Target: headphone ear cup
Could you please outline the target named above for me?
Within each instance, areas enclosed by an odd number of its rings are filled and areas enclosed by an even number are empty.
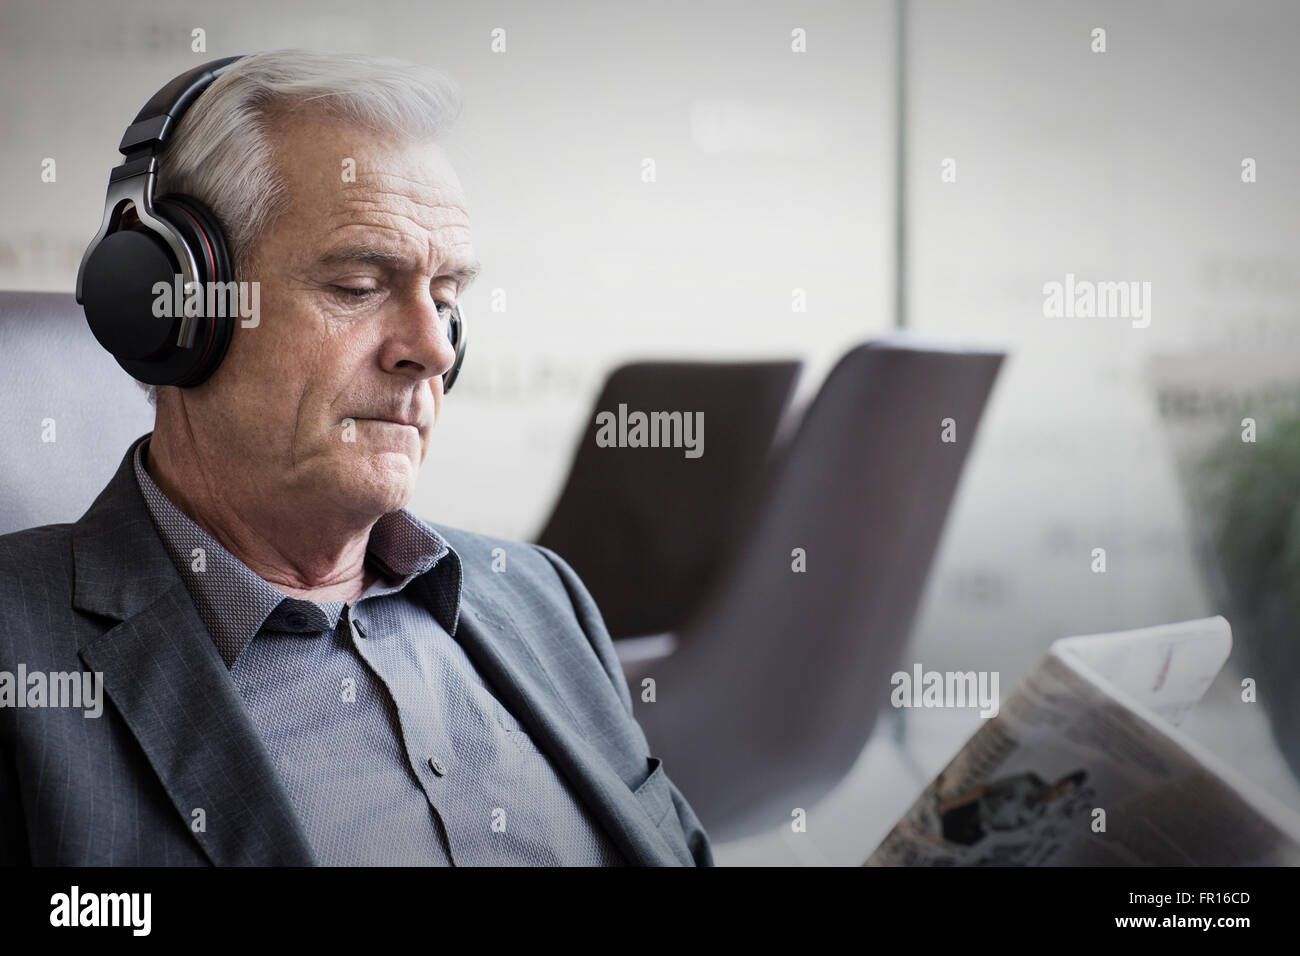
[[[178,287],[181,268],[170,245],[156,230],[133,216],[123,226],[103,238],[88,257],[84,272],[82,300],[91,331],[124,370],[140,381],[156,385],[196,386],[206,380],[220,363],[228,347],[238,309],[238,292],[231,298],[232,264],[220,226],[207,208],[190,197],[173,195],[153,201],[154,216],[168,224],[194,257],[203,293],[192,347],[178,348],[176,343],[190,298]],[[209,316],[208,304],[218,306]]]
[[[455,358],[453,366],[443,376],[443,385],[442,390],[444,395],[449,393],[459,375],[464,358],[467,344],[463,313],[459,302],[456,303],[454,315],[449,328],[449,340],[455,350]]]
[[[228,349],[238,311],[238,293],[234,284],[233,265],[222,230],[215,216],[198,200],[185,195],[171,194],[154,199],[154,213],[172,225],[193,254],[203,288],[202,316],[199,320],[193,347],[185,350],[172,348],[171,358],[179,367],[168,369],[175,373],[168,383],[182,387],[192,387],[202,383],[216,370]],[[214,305],[213,314],[209,314],[209,305]]]
[[[134,377],[151,384],[167,384],[172,376],[158,364],[174,351],[181,318],[169,319],[155,310],[156,290],[161,285],[171,290],[178,268],[172,248],[152,229],[136,221],[105,236],[89,254],[84,269],[82,300],[89,326],[96,339]]]

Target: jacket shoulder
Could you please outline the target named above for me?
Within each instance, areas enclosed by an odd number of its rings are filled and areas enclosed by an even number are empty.
[[[42,634],[48,643],[50,637],[48,631],[61,609],[65,611],[71,607],[73,585],[72,524],[53,524],[0,535],[0,614],[7,624],[0,634],[0,651],[7,652],[21,644],[29,635]]]
[[[74,524],[62,523],[35,527],[0,535],[0,575],[4,575],[8,580],[16,580],[56,568],[69,569],[72,557],[71,535]]]

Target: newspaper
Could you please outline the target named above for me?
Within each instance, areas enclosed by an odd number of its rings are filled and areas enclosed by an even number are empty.
[[[1300,865],[1300,817],[1246,781],[1175,727],[1198,701],[1226,661],[1233,642],[1228,621],[1215,617],[1116,633],[1058,639],[1033,672],[938,775],[863,865],[886,865]]]

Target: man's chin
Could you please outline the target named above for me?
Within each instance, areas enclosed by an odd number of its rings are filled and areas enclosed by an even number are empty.
[[[367,454],[363,460],[354,462],[340,478],[340,486],[346,497],[355,503],[356,509],[379,515],[398,510],[404,507],[414,493],[419,467],[405,452],[384,451]]]

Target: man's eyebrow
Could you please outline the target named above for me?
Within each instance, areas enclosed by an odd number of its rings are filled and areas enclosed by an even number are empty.
[[[439,275],[444,274],[453,277],[456,281],[459,288],[466,288],[477,278],[481,271],[481,264],[477,259],[466,266],[454,268]]]
[[[367,245],[345,246],[330,252],[321,257],[319,263],[326,266],[347,263],[360,263],[393,268],[409,264],[410,259],[408,255]],[[478,277],[482,269],[480,261],[476,260],[469,264],[441,270],[437,277],[452,277],[462,289],[466,287]]]

